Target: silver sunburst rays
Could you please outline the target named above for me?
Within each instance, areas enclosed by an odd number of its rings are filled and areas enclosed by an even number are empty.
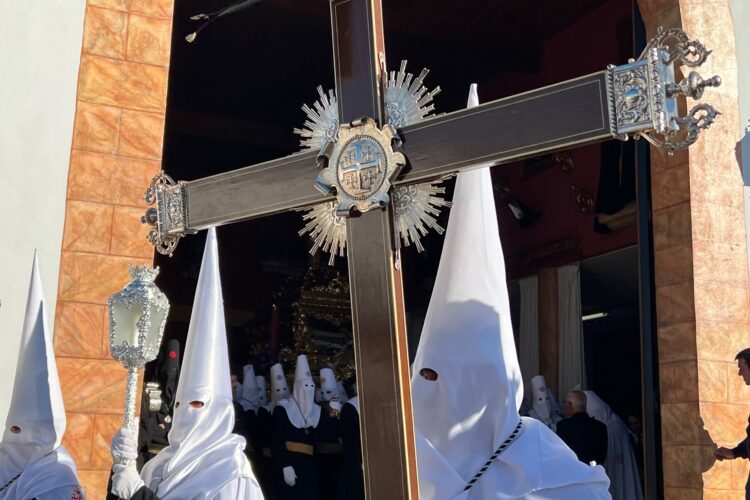
[[[445,191],[442,179],[433,182],[393,188],[391,196],[396,215],[396,226],[404,246],[415,245],[419,252],[425,250],[420,240],[431,228],[441,235],[445,231],[436,221],[442,207],[449,207],[451,203],[440,197]],[[407,61],[403,60],[398,72],[391,71],[386,82],[385,105],[387,123],[397,128],[412,124],[430,116],[434,110],[433,98],[440,92],[440,86],[429,91],[423,82],[430,71],[424,68],[417,77],[406,71]],[[299,232],[300,236],[308,233],[314,242],[309,253],[314,254],[320,249],[330,254],[329,264],[333,265],[336,256],[343,256],[346,248],[346,218],[336,215],[336,202],[328,202],[309,209],[302,219],[307,223]],[[294,133],[300,136],[300,144],[303,149],[320,151],[331,141],[337,139],[339,124],[336,96],[332,89],[326,93],[320,85],[318,89],[319,99],[311,106],[301,106],[307,117],[303,128],[295,128]]]

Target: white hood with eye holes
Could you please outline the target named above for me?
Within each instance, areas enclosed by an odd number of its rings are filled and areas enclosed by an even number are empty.
[[[168,435],[169,445],[145,465],[141,474],[147,486],[164,500],[215,498],[227,485],[241,483],[244,490],[250,492],[246,498],[262,498],[262,494],[244,452],[245,439],[231,432],[235,424],[224,312],[218,261],[218,252],[215,228],[210,228],[208,233],[189,328],[180,377],[176,394],[172,427]],[[205,405],[200,408],[191,408],[191,401],[201,401]]]
[[[281,401],[290,397],[290,393],[287,381],[281,363],[277,363],[270,367],[271,401],[274,405],[278,405]]]
[[[532,498],[606,498],[607,480],[603,470],[583,465],[555,434],[531,419],[524,419],[520,434],[492,464],[469,492],[463,493],[464,488],[521,421],[518,411],[522,398],[522,380],[514,343],[503,256],[489,168],[458,174],[454,196],[439,267],[413,367],[411,384],[418,455],[420,490],[424,499],[521,499],[532,493],[543,493]],[[437,381],[426,380],[419,374],[424,367],[438,373]],[[472,85],[468,107],[478,106],[476,86]]]
[[[292,398],[281,400],[278,404],[284,407],[290,422],[294,426],[301,429],[312,427],[317,427],[320,417],[321,411],[321,407],[315,403],[315,385],[312,377],[307,359],[305,355],[299,355],[296,362],[295,379],[293,385],[293,391]]]
[[[37,253],[35,251],[29,289],[11,402],[5,430],[0,445],[0,487],[6,484],[18,474],[23,473],[0,493],[1,499],[31,498],[62,488],[70,494],[70,490],[78,485],[75,464],[61,444],[66,425],[66,418],[53,349],[52,334],[47,322],[45,302],[39,270]]]

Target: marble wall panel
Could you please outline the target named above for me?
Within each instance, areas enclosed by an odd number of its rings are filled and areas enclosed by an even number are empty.
[[[730,401],[728,398],[728,385],[727,368],[730,363],[722,361],[709,361],[698,359],[699,390],[700,402],[713,402],[724,403]]]
[[[683,203],[690,200],[690,187],[688,165],[680,165],[667,171],[659,173],[652,174],[652,202],[653,210],[658,210],[675,205],[679,203]]]
[[[677,284],[690,280],[693,275],[693,251],[691,243],[670,246],[666,248],[655,250],[654,254],[655,270],[655,285],[658,287]]]
[[[96,414],[93,432],[93,439],[91,455],[92,467],[96,469],[110,469],[112,466],[112,461],[110,449],[111,442],[114,435],[123,425],[124,420],[122,415]]]
[[[60,300],[90,303],[106,305],[109,296],[118,291],[130,280],[128,265],[151,265],[153,260],[97,254],[88,254],[69,252],[63,252],[60,272],[59,295]]]
[[[110,474],[109,470],[79,470],[78,475],[84,489],[87,499],[103,499],[107,498],[108,491],[107,488]]]
[[[170,18],[154,18],[131,14],[127,42],[127,59],[131,61],[164,66],[168,65],[171,46],[171,33],[172,23]]]
[[[687,361],[661,362],[659,368],[660,390],[661,400],[662,404],[673,403],[686,403],[698,401],[698,377],[697,362],[694,360]]]
[[[66,213],[62,249],[68,251],[99,253],[105,253],[109,251],[112,226],[113,210],[111,205],[79,201],[72,201],[66,204]]]
[[[168,72],[166,67],[115,60],[93,55],[82,55],[79,75],[78,96],[80,100],[129,109],[157,112],[163,112],[166,104],[166,88]]]
[[[172,19],[174,0],[130,0],[130,9],[131,13],[157,18],[168,19]]]
[[[748,424],[748,407],[746,404],[701,402],[701,413],[705,426],[714,442],[719,446],[733,447],[746,437],[745,430]]]
[[[130,4],[132,0],[87,0],[87,5],[101,7],[126,12],[129,10]]]
[[[160,161],[132,159],[75,150],[72,153],[68,186],[68,199],[137,207],[144,207],[143,195],[153,177],[160,170]]]
[[[55,316],[55,330],[54,341],[55,351],[58,356],[92,358],[103,358],[107,355],[101,351],[102,334],[103,313],[107,308],[103,305],[90,304],[84,303],[60,301],[57,305]]]
[[[659,358],[661,362],[676,361],[683,361],[694,360],[696,356],[696,329],[694,323],[681,323],[673,325],[665,326],[657,328],[659,352]]]
[[[74,461],[78,469],[85,469],[91,467],[91,446],[94,428],[94,416],[88,414],[67,412],[66,417],[67,421],[65,434],[62,443],[70,454]]]
[[[125,12],[92,6],[88,6],[86,10],[83,38],[83,51],[86,53],[118,59],[125,58],[128,27],[128,14]]]
[[[63,396],[67,411],[94,414],[103,413],[122,414],[124,403],[126,370],[114,360],[101,360],[58,357],[57,362]]]
[[[695,401],[690,403],[674,403],[661,405],[661,418],[662,440],[662,445],[687,445],[699,443],[701,438],[700,433],[702,426],[700,418],[698,405]]]
[[[148,233],[148,226],[141,223],[140,218],[144,213],[144,208],[119,207],[115,207],[114,211],[111,252],[114,255],[118,255],[151,260],[154,251],[153,247],[146,237]]]
[[[118,155],[129,157],[156,160],[160,159],[162,155],[162,150],[165,116],[161,113],[150,113],[135,111],[123,110],[118,150]]]
[[[121,112],[119,108],[92,103],[78,102],[76,111],[73,141],[73,148],[83,150],[104,153],[113,153],[117,150]]]

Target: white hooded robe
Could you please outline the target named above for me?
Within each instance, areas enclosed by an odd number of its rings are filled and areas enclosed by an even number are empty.
[[[536,420],[523,418],[520,432],[507,448],[493,461],[469,491],[463,491],[493,454],[512,434],[521,421],[518,411],[522,397],[522,381],[514,344],[503,259],[489,169],[485,168],[459,174],[438,273],[413,367],[412,392],[417,446],[420,496],[425,500],[470,499],[609,499],[608,480],[602,468],[582,464],[571,450],[550,430]],[[422,368],[430,368],[439,374],[436,381],[427,380],[420,375]],[[476,90],[473,84],[469,104],[477,105]]]

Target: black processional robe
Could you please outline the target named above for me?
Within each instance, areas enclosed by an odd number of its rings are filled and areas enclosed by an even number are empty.
[[[320,418],[317,426],[301,429],[292,425],[283,406],[276,406],[273,413],[274,431],[272,452],[274,467],[275,482],[279,485],[278,489],[279,497],[285,500],[319,500],[319,485],[314,454],[301,453],[287,450],[286,442],[305,444],[314,450],[316,443],[328,440],[335,434],[335,423],[325,410],[321,410]],[[295,486],[291,487],[284,482],[283,469],[289,466],[293,467],[296,475],[296,481]]]
[[[344,455],[339,479],[338,500],[365,500],[364,489],[361,442],[360,438],[359,417],[357,409],[352,404],[344,404],[341,413],[340,429]]]

